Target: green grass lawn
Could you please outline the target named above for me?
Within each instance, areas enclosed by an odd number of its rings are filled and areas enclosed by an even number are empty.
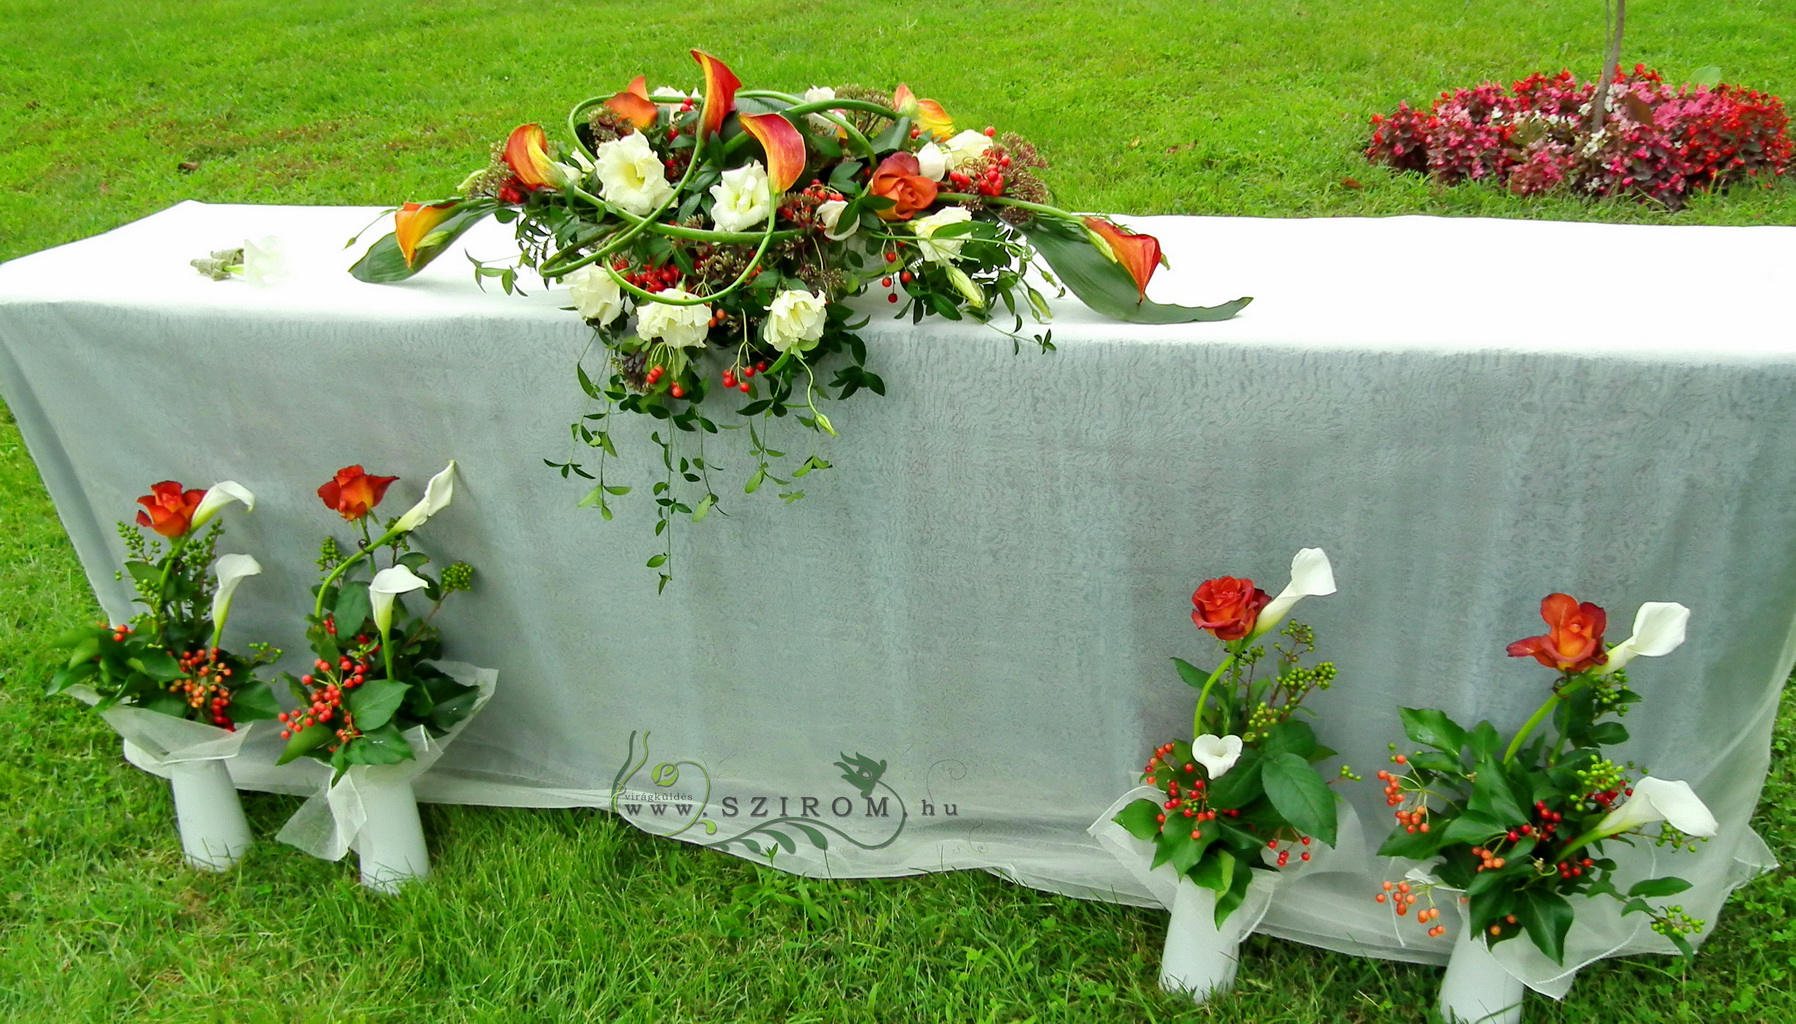
[[[1433,214],[1691,224],[1796,224],[1796,187],[1700,197],[1675,217],[1632,202],[1525,201],[1484,186],[1447,189],[1364,165],[1367,115],[1447,88],[1563,67],[1593,73],[1603,33],[1599,0],[1433,0],[906,3],[352,3],[345,0],[94,3],[0,0],[0,260],[89,235],[182,201],[373,205],[444,193],[520,120],[557,124],[574,100],[614,91],[640,71],[655,84],[695,85],[692,45],[717,53],[751,86],[908,82],[967,123],[1018,130],[1042,144],[1062,206],[1119,212],[1273,216]],[[416,1022],[597,1020],[938,1021],[1426,1021],[1439,972],[1252,938],[1238,993],[1196,1011],[1154,987],[1165,914],[1046,896],[978,873],[839,883],[805,880],[646,835],[596,812],[427,808],[437,876],[394,900],[363,893],[350,866],[320,862],[268,841],[227,876],[200,876],[180,866],[166,785],[124,764],[111,730],[70,703],[42,698],[51,636],[98,611],[10,417],[0,427],[0,1013],[8,1021]],[[1650,958],[1593,967],[1561,1005],[1530,996],[1530,1021],[1785,1021],[1796,1008],[1796,882],[1781,872],[1740,891],[1695,964]],[[1679,78],[1711,64],[1740,84],[1796,98],[1796,23],[1787,0],[1653,0],[1635,5],[1625,55]],[[1755,824],[1782,861],[1796,860],[1796,773],[1779,760]],[[253,825],[269,836],[297,805],[293,798],[247,795]],[[1542,253],[1582,281],[1590,253]],[[1783,754],[1796,737],[1796,708],[1786,706],[1775,744]],[[129,267],[96,268],[95,291]]]

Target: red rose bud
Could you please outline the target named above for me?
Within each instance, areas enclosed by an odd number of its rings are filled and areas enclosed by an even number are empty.
[[[398,477],[369,476],[359,464],[339,469],[332,480],[318,488],[317,493],[326,505],[339,513],[345,520],[354,521],[363,517],[382,500],[387,489]]]
[[[1250,633],[1257,621],[1260,612],[1271,600],[1269,595],[1255,587],[1252,580],[1223,577],[1204,582],[1193,594],[1194,609],[1192,619],[1195,625],[1224,641],[1238,640]]]
[[[1542,600],[1541,615],[1549,628],[1546,634],[1512,642],[1506,652],[1513,657],[1532,656],[1543,665],[1563,672],[1576,673],[1606,663],[1607,657],[1602,638],[1606,625],[1606,613],[1601,607],[1588,603],[1580,603],[1568,595],[1556,592]]]
[[[515,128],[506,142],[502,155],[504,161],[514,174],[514,180],[527,191],[556,186],[560,180],[548,156],[546,135],[539,124],[525,124]]]
[[[184,490],[178,482],[165,481],[152,485],[151,493],[136,500],[146,508],[136,514],[137,525],[148,527],[163,537],[171,539],[184,535],[190,529],[193,516],[206,492],[198,489]]]

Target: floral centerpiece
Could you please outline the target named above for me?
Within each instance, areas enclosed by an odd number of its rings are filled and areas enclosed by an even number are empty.
[[[606,476],[606,460],[616,456],[609,418],[620,411],[653,417],[666,474],[653,486],[660,535],[676,515],[701,520],[720,500],[702,440],[723,426],[747,426],[746,493],[773,482],[788,502],[803,496],[792,481],[830,464],[814,451],[789,471],[772,435],[775,421],[790,416],[811,432],[835,433],[823,402],[886,389],[856,331],[868,321],[844,301],[871,290],[900,316],[969,319],[990,325],[1020,346],[1025,314],[1040,324],[1050,316],[1046,298],[1024,275],[1032,265],[1101,313],[1128,321],[1166,323],[1231,317],[1248,299],[1211,307],[1168,306],[1145,298],[1150,277],[1166,261],[1156,238],[1049,205],[1041,153],[1017,134],[957,128],[942,106],[907,89],[812,88],[803,95],[744,88],[723,61],[694,50],[704,81],[698,93],[649,88],[641,76],[620,93],[583,100],[567,116],[568,145],[557,153],[539,124],[520,125],[452,199],[404,204],[387,234],[351,270],[362,281],[398,282],[420,271],[474,224],[490,216],[515,225],[523,266],[566,286],[574,309],[598,332],[607,365],[576,374],[594,409],[570,426],[573,444],[598,460],[591,466],[575,455],[548,463],[562,473],[594,481],[582,503],[611,518],[610,499],[631,489]],[[476,273],[514,289],[518,267],[478,265]],[[1029,339],[1051,349],[1051,330]],[[695,434],[698,443],[682,449],[680,435]],[[671,544],[649,566],[666,566]]]
[[[359,852],[363,884],[385,893],[428,873],[428,855],[411,783],[440,757],[445,746],[491,694],[496,677],[492,671],[440,660],[442,639],[432,620],[450,594],[471,589],[473,569],[465,563],[451,563],[434,576],[425,572],[429,556],[410,547],[415,531],[451,504],[456,464],[452,462],[428,482],[422,497],[403,514],[378,526],[373,513],[398,477],[368,474],[361,465],[346,466],[317,489],[318,497],[358,533],[349,546],[327,535],[318,564],[322,573],[306,633],[315,658],[309,672],[283,676],[300,706],[280,715],[287,744],[277,763],[310,758],[330,765],[330,782],[281,829],[279,839],[326,859],[337,860],[353,849]],[[430,604],[426,610],[407,609],[403,595],[417,592]]]
[[[90,701],[125,740],[127,755],[140,766],[172,781],[187,861],[197,867],[219,871],[233,864],[250,843],[248,828],[223,761],[235,756],[244,738],[237,726],[275,716],[279,709],[255,670],[279,656],[277,648],[250,643],[248,655],[225,648],[223,638],[235,592],[244,579],[263,572],[259,562],[245,553],[214,556],[223,525],[214,518],[231,503],[254,509],[255,496],[237,482],[225,481],[205,490],[185,488],[176,481],[162,481],[140,499],[135,524],[118,524],[128,556],[120,576],[129,575],[143,611],[126,623],[75,627],[58,638],[69,655],[50,680],[50,694],[68,693]]]
[[[1556,592],[1541,602],[1547,633],[1509,644],[1510,657],[1531,657],[1556,674],[1544,703],[1506,740],[1488,720],[1467,729],[1439,710],[1406,708],[1400,712],[1407,737],[1422,749],[1391,755],[1397,770],[1378,772],[1397,823],[1378,853],[1425,863],[1404,882],[1386,882],[1373,897],[1402,916],[1425,900],[1412,918],[1432,936],[1445,935],[1434,893],[1442,889],[1460,899],[1470,942],[1489,947],[1523,937],[1556,963],[1565,962],[1567,935],[1581,907],[1596,896],[1618,900],[1624,915],[1646,913],[1654,930],[1688,955],[1692,950],[1687,937],[1704,926],[1677,906],[1656,907],[1647,900],[1675,895],[1690,885],[1674,875],[1644,879],[1621,891],[1612,877],[1618,868],[1609,844],[1645,840],[1675,850],[1716,833],[1717,822],[1686,783],[1653,778],[1632,763],[1617,764],[1604,749],[1627,741],[1628,732],[1618,719],[1641,698],[1629,688],[1625,667],[1636,657],[1666,655],[1683,643],[1689,612],[1681,604],[1650,602],[1639,607],[1632,636],[1613,648],[1605,648],[1606,612],[1598,606]]]
[[[282,677],[301,704],[296,711],[279,713],[287,743],[279,764],[304,756],[327,760],[339,772],[351,765],[392,764],[415,756],[405,732],[416,728],[441,737],[473,711],[478,688],[459,682],[430,663],[440,655],[441,640],[430,620],[450,594],[471,588],[473,569],[463,563],[450,564],[436,577],[420,574],[431,558],[410,548],[411,534],[453,499],[453,461],[428,483],[424,497],[377,533],[369,527],[371,514],[396,478],[370,475],[359,465],[345,467],[317,490],[321,500],[360,533],[347,551],[333,535],[324,540],[319,564],[323,574],[305,635],[316,657],[310,672]],[[408,612],[400,595],[421,590],[432,607],[422,615]],[[371,572],[383,553],[388,565]]]
[[[1279,628],[1300,598],[1334,593],[1333,569],[1322,549],[1302,549],[1293,561],[1291,582],[1274,598],[1247,579],[1223,577],[1203,582],[1193,595],[1192,623],[1222,642],[1222,660],[1208,673],[1179,658],[1172,659],[1183,681],[1199,690],[1190,740],[1174,739],[1154,748],[1140,777],[1160,795],[1131,802],[1113,819],[1134,837],[1154,844],[1153,868],[1166,865],[1197,889],[1214,895],[1208,921],[1184,922],[1175,904],[1162,984],[1200,993],[1232,980],[1233,956],[1224,956],[1226,977],[1198,970],[1174,970],[1172,950],[1186,927],[1218,929],[1243,905],[1256,874],[1311,861],[1314,843],[1335,844],[1338,821],[1335,794],[1313,765],[1335,753],[1319,742],[1311,725],[1300,716],[1305,699],[1316,690],[1329,688],[1336,674],[1332,662],[1305,667],[1301,661],[1315,650],[1313,630],[1294,620]],[[1261,671],[1269,653],[1262,641],[1276,629],[1270,671]]]
[[[50,694],[61,694],[83,685],[98,695],[97,709],[123,705],[234,730],[239,723],[274,717],[278,708],[255,678],[254,669],[278,656],[280,651],[255,643],[247,656],[220,647],[235,590],[244,579],[263,571],[253,557],[236,553],[213,558],[222,525],[212,521],[223,508],[238,501],[253,510],[255,497],[239,484],[227,480],[207,490],[189,489],[174,481],[162,481],[141,498],[135,524],[118,524],[128,555],[122,575],[129,574],[144,611],[125,624],[75,627],[58,638],[70,656],[52,678]],[[145,537],[141,528],[149,528],[161,541]]]

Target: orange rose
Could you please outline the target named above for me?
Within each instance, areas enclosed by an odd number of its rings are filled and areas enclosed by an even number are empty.
[[[915,155],[901,152],[890,155],[877,168],[868,186],[868,191],[873,195],[892,199],[896,205],[878,211],[878,216],[885,220],[908,220],[917,212],[926,208],[935,201],[938,190],[937,183],[920,174],[920,165]]]
[[[1517,641],[1508,645],[1507,652],[1512,657],[1532,656],[1543,665],[1566,673],[1576,673],[1607,662],[1608,656],[1603,644],[1603,634],[1606,627],[1606,613],[1601,607],[1588,603],[1581,604],[1567,594],[1555,593],[1542,600],[1541,615],[1550,628],[1546,634]]]
[[[1255,626],[1260,612],[1271,600],[1269,595],[1255,587],[1252,580],[1222,577],[1203,582],[1193,595],[1194,610],[1191,617],[1196,627],[1210,632],[1222,641],[1233,641],[1248,635]]]
[[[163,537],[173,539],[188,532],[195,510],[205,495],[203,490],[195,489],[183,491],[181,483],[165,481],[152,485],[151,494],[140,497],[138,501],[147,510],[138,512],[136,518],[137,525],[149,527]]]
[[[382,500],[389,485],[399,478],[372,476],[365,473],[360,465],[353,465],[339,470],[333,479],[320,487],[317,492],[326,505],[339,513],[345,520],[354,521],[363,517]]]

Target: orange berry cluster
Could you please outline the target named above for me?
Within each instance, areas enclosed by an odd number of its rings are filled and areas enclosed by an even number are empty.
[[[1480,865],[1477,869],[1478,873],[1487,870],[1500,870],[1505,866],[1506,862],[1505,858],[1496,855],[1494,851],[1476,845],[1471,851],[1473,858],[1480,861]]]

